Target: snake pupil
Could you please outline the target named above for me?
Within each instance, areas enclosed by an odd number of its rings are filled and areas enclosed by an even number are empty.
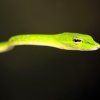
[[[81,42],[83,40],[77,39],[72,40],[75,42]]]

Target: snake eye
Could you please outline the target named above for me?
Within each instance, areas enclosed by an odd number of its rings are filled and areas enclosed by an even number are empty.
[[[82,42],[82,40],[80,39],[73,39],[74,42]]]

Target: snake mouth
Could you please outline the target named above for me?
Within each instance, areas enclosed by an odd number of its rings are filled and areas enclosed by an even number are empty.
[[[96,44],[94,47],[86,49],[79,49],[79,51],[94,51],[100,49],[100,44]]]
[[[90,51],[98,50],[100,48],[92,48]]]
[[[100,44],[97,44],[95,47],[90,49],[89,51],[94,51],[100,49]]]
[[[89,49],[91,50],[88,51],[92,51],[97,50],[100,48],[100,44],[99,43],[95,43],[93,47]]]

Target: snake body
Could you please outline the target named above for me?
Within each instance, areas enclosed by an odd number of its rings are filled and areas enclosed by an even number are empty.
[[[9,41],[1,42],[0,45],[0,51],[1,53],[9,50],[16,46],[21,45],[37,45],[48,46],[57,48],[67,50],[72,50],[87,51],[96,50],[100,48],[100,44],[94,41],[94,38],[93,40],[92,36],[84,34],[76,33],[66,32],[62,32],[64,33],[52,34],[25,34],[12,36],[12,37],[7,40]]]

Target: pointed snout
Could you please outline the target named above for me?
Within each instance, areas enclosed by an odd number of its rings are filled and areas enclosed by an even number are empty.
[[[97,43],[95,47],[96,47],[96,50],[100,49],[100,44]]]

